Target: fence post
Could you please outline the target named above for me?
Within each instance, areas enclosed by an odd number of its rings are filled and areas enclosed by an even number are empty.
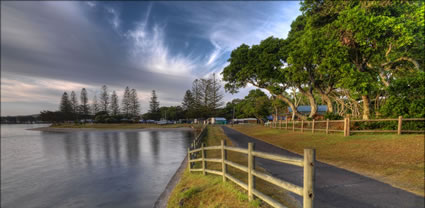
[[[400,135],[401,135],[402,129],[402,116],[399,116],[398,119],[398,125],[397,134]]]
[[[295,121],[294,120],[292,121],[293,125],[293,132],[295,132]]]
[[[221,147],[222,163],[222,168],[223,178],[223,182],[226,182],[226,176],[225,176],[227,171],[226,168],[225,160],[227,159],[226,150],[224,149],[226,144],[225,140],[223,140],[225,139],[221,140]]]
[[[202,165],[202,171],[203,175],[206,175],[205,169],[206,169],[205,155],[204,148],[204,143],[202,143],[201,145],[201,149]]]
[[[188,148],[188,153],[187,158],[188,160],[189,172],[191,172],[191,164],[190,159],[191,161],[190,154],[190,148]]]
[[[312,132],[314,135],[315,129],[315,121],[313,118],[312,125]]]
[[[346,120],[348,119],[344,118],[344,138],[346,135]]]
[[[313,149],[304,149],[304,167],[303,188],[303,208],[312,208],[314,203],[314,193],[315,173],[315,167],[314,169],[315,163],[315,150]]]
[[[286,130],[288,130],[288,118],[286,116]]]
[[[254,158],[252,154],[253,148],[253,143],[248,143],[248,195],[249,201],[252,201],[253,199],[253,190],[255,187],[255,182],[254,177],[252,173],[252,171],[254,168]]]
[[[329,132],[329,119],[326,119],[326,134],[330,133]]]
[[[347,136],[350,136],[350,122],[351,124],[350,120],[351,120],[349,116],[347,119]]]
[[[301,120],[301,132],[303,133],[304,124],[304,120]]]

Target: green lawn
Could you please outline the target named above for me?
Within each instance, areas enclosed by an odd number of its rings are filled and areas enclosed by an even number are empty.
[[[377,179],[403,189],[424,196],[424,172],[425,168],[424,149],[424,134],[406,134],[402,135],[390,134],[372,134],[374,135],[361,134],[345,137],[341,134],[331,134],[317,133],[313,134],[309,132],[302,133],[270,128],[258,125],[235,125],[233,128],[245,134],[302,155],[304,148],[315,148],[318,160]]]

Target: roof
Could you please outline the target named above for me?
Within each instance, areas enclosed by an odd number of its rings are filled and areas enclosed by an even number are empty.
[[[243,118],[239,119],[234,119],[234,121],[246,121],[250,120],[254,121],[258,120],[255,118]]]
[[[221,117],[216,117],[213,119],[218,120],[227,120],[225,118]]]
[[[304,106],[298,106],[297,109],[299,112],[311,112],[311,106],[302,105]],[[321,112],[326,112],[327,110],[327,106],[325,105],[318,105],[318,110],[316,111]],[[292,110],[289,106],[287,111],[292,112]]]

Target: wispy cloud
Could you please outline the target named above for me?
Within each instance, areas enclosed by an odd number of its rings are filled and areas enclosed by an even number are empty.
[[[1,8],[2,82],[1,96],[2,100],[2,112],[17,112],[15,106],[27,105],[32,101],[38,105],[26,108],[36,112],[40,109],[56,109],[59,98],[63,91],[76,90],[84,86],[89,89],[90,97],[104,84],[120,93],[127,85],[138,90],[144,111],[146,111],[151,90],[156,88],[162,105],[179,105],[186,89],[189,89],[194,78],[208,76],[214,73],[219,74],[225,66],[231,50],[243,43],[254,44],[271,35],[284,37],[289,29],[290,22],[298,15],[298,2],[186,2],[182,3],[168,2],[83,2],[43,1],[41,2],[3,2]],[[226,95],[226,100],[240,95]],[[13,89],[20,89],[14,94],[8,91]],[[35,95],[35,99],[31,101],[31,95]]]
[[[114,29],[118,29],[120,25],[121,22],[118,11],[113,8],[107,8],[106,10],[111,16],[109,20],[112,25],[113,25]]]

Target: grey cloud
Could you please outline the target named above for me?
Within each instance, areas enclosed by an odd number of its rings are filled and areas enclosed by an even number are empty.
[[[2,64],[1,62],[2,72],[25,76],[55,79],[100,86],[104,84],[123,88],[128,85],[139,90],[148,90],[155,89],[171,95],[178,94],[190,86],[191,77],[171,75],[149,71],[142,65],[137,66],[129,60],[129,49],[131,44],[117,34],[107,30],[111,28],[92,23],[86,14],[82,13],[78,2],[4,2],[2,6]]]

